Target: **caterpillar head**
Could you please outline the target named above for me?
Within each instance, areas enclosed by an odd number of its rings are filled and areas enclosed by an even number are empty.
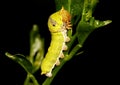
[[[59,32],[63,30],[70,29],[71,29],[71,23],[70,25],[71,17],[70,13],[66,10],[65,10],[63,6],[62,9],[54,13],[49,17],[48,21],[48,25],[50,32],[54,32],[52,33],[57,32]]]

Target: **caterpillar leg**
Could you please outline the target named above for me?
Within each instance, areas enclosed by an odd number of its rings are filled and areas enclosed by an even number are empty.
[[[60,54],[60,58],[64,58],[64,55],[62,51]]]
[[[65,41],[65,42],[69,42],[70,40],[70,39],[67,35]]]
[[[56,65],[57,66],[61,65],[60,64],[59,58],[58,60],[57,58]]]
[[[66,44],[64,44],[63,49],[63,50],[67,50],[68,48]]]

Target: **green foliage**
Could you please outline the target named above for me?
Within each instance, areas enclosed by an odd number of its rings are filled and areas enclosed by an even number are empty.
[[[78,25],[77,30],[76,28],[77,33],[76,31],[78,39],[78,40],[81,45],[83,45],[83,44],[87,38],[90,34],[92,32],[96,29],[100,27],[104,26],[112,22],[111,21],[111,20],[102,21],[96,20],[90,20],[90,22],[80,21],[80,23]],[[93,19],[93,18],[92,17],[92,19]]]
[[[30,85],[30,79],[32,80],[35,85],[39,85],[36,79],[33,74],[37,71],[39,70],[41,64],[42,58],[43,60],[44,50],[44,40],[41,36],[40,38],[39,29],[37,25],[33,25],[33,27],[30,33],[30,52],[29,56],[24,56],[21,54],[18,55],[18,54],[13,55],[7,52],[5,53],[7,57],[8,57],[16,62],[22,66],[28,74],[27,75],[26,79],[24,83],[24,85]]]
[[[32,65],[29,60],[26,59],[26,57],[20,54],[16,55],[18,54],[14,55],[11,54],[7,52],[4,54],[9,57],[9,58],[13,60],[19,64],[25,69],[27,73],[32,73],[32,67],[33,69]]]
[[[33,72],[32,70],[33,73],[37,71],[40,67],[42,59],[43,59],[44,53],[44,40],[41,36],[40,38],[39,29],[37,25],[33,25],[33,28],[30,33],[30,53],[28,58],[31,62],[33,65]]]
[[[50,85],[50,84],[58,72],[65,63],[74,57],[74,56],[82,46],[90,34],[91,33],[96,29],[98,29],[100,27],[105,26],[112,22],[111,20],[99,21],[101,20],[96,20],[95,17],[92,16],[94,9],[95,11],[95,6],[97,5],[98,1],[99,0],[55,0],[56,7],[56,11],[60,10],[63,5],[65,9],[69,11],[72,17],[72,21],[71,22],[73,26],[73,29],[76,29],[74,33],[75,34],[71,34],[71,31],[68,33],[71,39],[71,41],[67,44],[69,49],[65,53],[65,58],[61,60],[61,65],[57,67],[53,70],[53,76],[50,78],[46,78],[45,83],[44,81],[42,85]],[[37,25],[34,25],[33,28],[30,33],[30,52],[29,56],[23,57],[25,56],[17,55],[11,55],[11,54],[6,52],[6,56],[7,56],[11,59],[15,61],[23,67],[28,74],[24,83],[24,85],[29,85],[30,83],[30,79],[32,79],[33,83],[33,85],[39,85],[39,84],[36,79],[34,75],[33,75],[40,67],[44,54],[44,39],[42,38],[41,37],[39,33],[39,29]],[[77,44],[73,46],[73,45],[76,40],[78,40],[78,42]]]

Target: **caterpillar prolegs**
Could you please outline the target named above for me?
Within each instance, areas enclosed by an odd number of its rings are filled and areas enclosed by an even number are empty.
[[[56,12],[51,15],[50,16],[48,20],[48,27],[51,34],[51,39],[50,48],[49,46],[48,51],[43,60],[41,66],[41,75],[45,74],[47,77],[51,77],[52,75],[52,69],[56,66],[54,65],[59,65],[60,63],[59,59],[61,58],[65,58],[64,57],[63,51],[68,49],[67,48],[66,42],[69,42],[70,40],[70,39],[67,35],[67,30],[71,29],[71,23],[70,25],[71,17],[71,16],[69,12],[62,7],[62,9]]]

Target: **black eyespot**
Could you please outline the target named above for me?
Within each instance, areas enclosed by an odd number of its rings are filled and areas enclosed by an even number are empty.
[[[55,26],[55,24],[52,25]]]

